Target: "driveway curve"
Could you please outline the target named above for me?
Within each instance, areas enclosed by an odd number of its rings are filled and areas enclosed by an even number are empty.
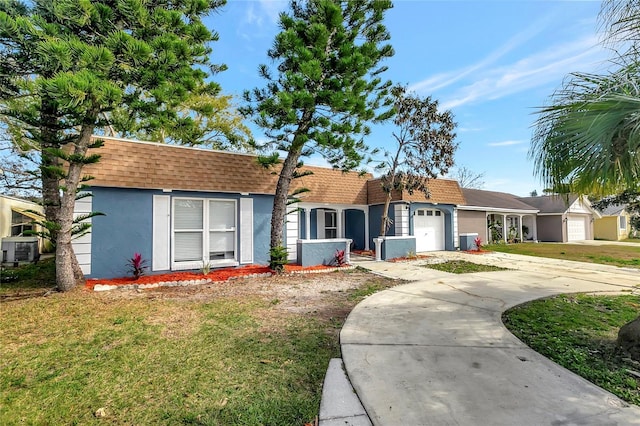
[[[455,275],[421,267],[418,263],[354,262],[375,272],[392,277],[406,279],[412,282],[369,296],[351,312],[341,332],[342,357],[349,378],[372,422],[379,425],[640,425],[640,408],[630,405],[535,352],[510,333],[502,324],[501,315],[506,309],[526,301],[566,292],[597,292],[614,293],[634,291],[640,283],[640,271],[592,264],[496,253],[477,255],[441,251],[436,258],[465,258],[474,262],[498,265],[512,269],[507,271]]]

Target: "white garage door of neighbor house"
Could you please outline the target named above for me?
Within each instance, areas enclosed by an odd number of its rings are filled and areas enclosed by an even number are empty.
[[[567,216],[567,241],[581,241],[586,239],[586,224],[585,217],[581,216]]]
[[[434,210],[422,209],[416,211],[414,217],[414,234],[416,238],[416,252],[444,250],[445,246],[444,237],[444,214],[439,210]]]

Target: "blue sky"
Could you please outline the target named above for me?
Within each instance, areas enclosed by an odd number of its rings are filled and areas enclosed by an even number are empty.
[[[550,95],[560,86],[564,77],[571,72],[602,72],[611,53],[599,44],[598,23],[597,19],[601,3],[595,1],[433,1],[399,0],[386,15],[386,23],[396,55],[385,63],[390,67],[385,77],[395,82],[407,84],[416,93],[438,99],[442,107],[451,110],[455,116],[459,146],[456,156],[456,164],[484,174],[484,189],[507,192],[526,197],[534,189],[541,193],[542,185],[534,176],[532,164],[527,158],[537,108],[546,104]],[[287,8],[287,1],[265,0],[230,0],[222,11],[208,19],[211,28],[219,33],[221,40],[214,44],[213,61],[227,64],[228,70],[215,77],[225,93],[240,95],[244,90],[265,85],[256,72],[260,63],[270,64],[266,53],[278,31],[278,13]],[[393,149],[392,126],[378,126],[367,139],[368,145]],[[319,159],[310,159],[307,163],[322,164]],[[254,134],[258,139],[263,136],[258,129]]]

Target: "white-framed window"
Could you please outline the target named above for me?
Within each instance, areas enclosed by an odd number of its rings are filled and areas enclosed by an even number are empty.
[[[324,210],[325,230],[325,239],[337,238],[337,212],[333,210]]]
[[[175,197],[173,201],[172,228],[173,241],[172,248],[172,269],[193,269],[202,267],[203,263],[208,263],[212,266],[224,266],[237,264],[236,224],[237,216],[236,200],[181,198]]]
[[[11,227],[11,236],[25,236],[25,231],[33,231],[33,220],[27,216],[21,213],[12,210]]]
[[[431,216],[429,217],[437,216],[441,216],[442,214],[443,213],[439,210],[431,210],[419,209],[421,210],[417,210],[416,213],[419,216]]]
[[[627,220],[626,216],[619,216],[620,230],[621,230],[623,231],[627,229]]]

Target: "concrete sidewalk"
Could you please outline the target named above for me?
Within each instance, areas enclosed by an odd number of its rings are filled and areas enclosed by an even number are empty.
[[[509,271],[456,275],[441,272],[419,266],[424,260],[410,263],[360,262],[361,266],[390,277],[406,279],[412,282],[373,295],[362,302],[352,311],[341,332],[342,357],[349,378],[373,425],[600,425],[640,424],[640,408],[632,406],[536,353],[508,332],[501,322],[501,315],[506,309],[529,300],[566,292],[611,292],[632,291],[640,282],[640,271],[596,265],[497,253],[478,255],[441,251],[435,258],[466,258],[477,263],[495,264],[513,269]]]

